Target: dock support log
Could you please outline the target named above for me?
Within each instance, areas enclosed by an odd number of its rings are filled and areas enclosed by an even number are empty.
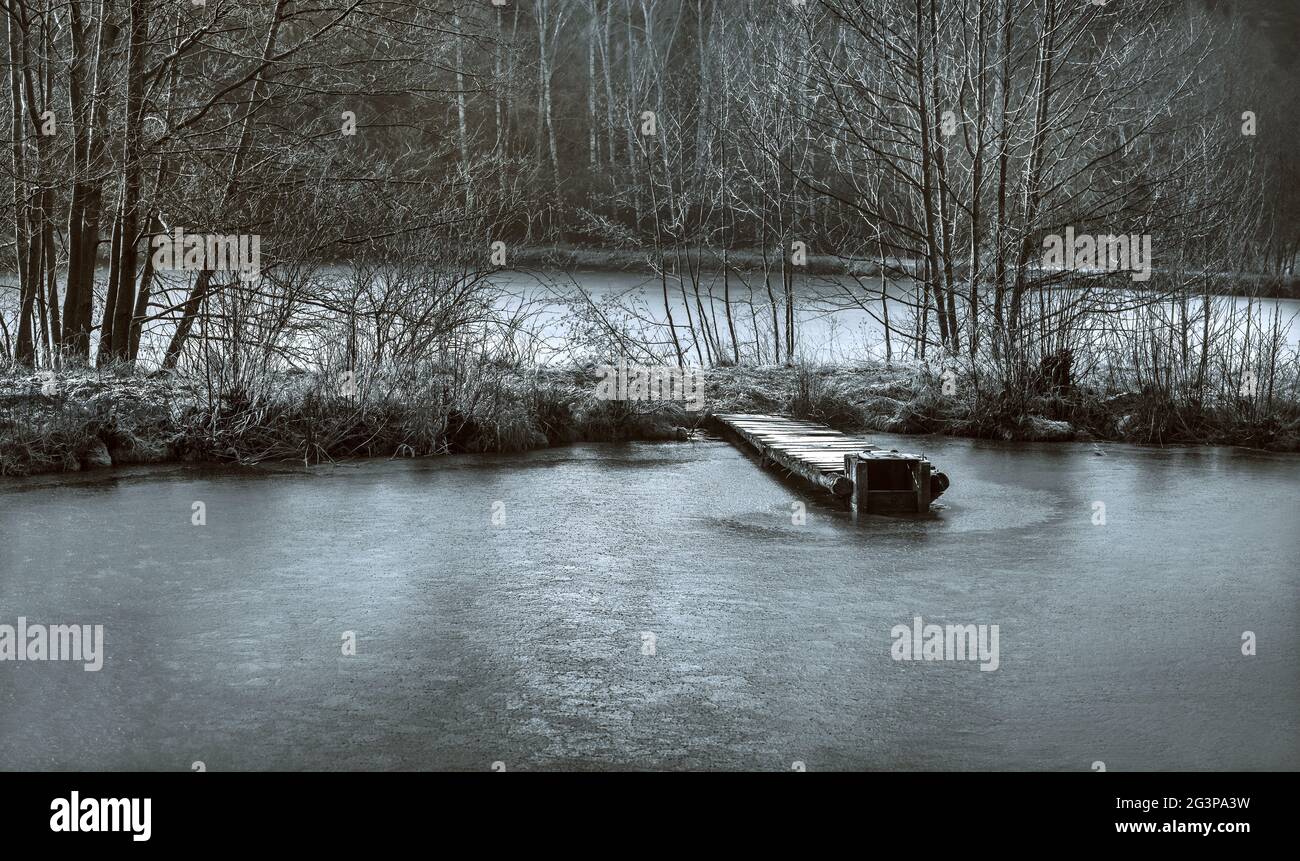
[[[763,459],[774,463],[789,472],[807,481],[824,489],[839,498],[847,498],[853,493],[853,482],[845,476],[833,473],[823,473],[815,467],[783,452],[769,448],[763,452]]]

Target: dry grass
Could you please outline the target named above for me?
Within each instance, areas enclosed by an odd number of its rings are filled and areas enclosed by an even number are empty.
[[[682,409],[670,404],[634,404],[598,401],[582,370],[536,371],[486,366],[470,374],[429,373],[357,379],[355,391],[327,373],[269,375],[211,392],[199,381],[90,372],[53,377],[11,374],[0,376],[0,477],[77,470],[95,465],[96,453],[106,453],[115,464],[194,460],[250,464],[277,461],[312,463],[362,457],[415,457],[457,452],[512,452],[583,440],[672,439],[677,425],[689,422]]]
[[[456,452],[511,452],[580,441],[667,440],[703,423],[705,415],[688,413],[680,404],[597,400],[594,368],[517,368],[487,365],[452,371],[430,367],[396,376],[359,378],[353,392],[329,374],[269,374],[212,392],[201,381],[88,372],[50,378],[25,374],[0,375],[0,476],[76,470],[92,464],[98,450],[120,463],[202,460],[248,464],[275,461],[310,463],[360,457],[414,457]],[[1082,384],[1051,391],[1031,374],[1021,388],[1007,389],[991,369],[952,361],[944,371],[926,365],[742,366],[711,369],[706,375],[705,412],[757,412],[785,414],[821,422],[842,430],[947,434],[1012,440],[1094,438],[1150,443],[1223,443],[1300,452],[1300,406],[1274,395],[1267,410],[1247,398],[1227,394],[1212,401],[1194,401],[1154,384],[1137,391]]]

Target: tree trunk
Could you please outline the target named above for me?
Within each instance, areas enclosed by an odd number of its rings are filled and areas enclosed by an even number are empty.
[[[24,114],[20,70],[24,61],[25,31],[18,17],[21,7],[10,7],[7,16],[10,69],[9,78],[11,101],[12,165],[15,230],[15,262],[19,285],[19,309],[18,332],[15,347],[15,360],[19,365],[33,366],[35,362],[33,319],[36,288],[29,271],[30,233],[29,207],[27,198],[23,121]]]
[[[252,126],[257,102],[265,97],[265,73],[275,52],[275,47],[287,0],[277,0],[268,27],[259,69],[252,82],[249,105],[244,117],[239,142],[233,158],[226,185],[218,211],[224,211],[228,203],[237,194],[240,174],[252,140]],[[207,294],[211,278],[211,270],[204,269],[199,274],[182,310],[182,315],[164,356],[162,368],[169,371],[175,368],[193,324],[193,318]]]
[[[132,324],[135,306],[137,246],[140,235],[141,137],[145,69],[144,54],[147,49],[148,27],[147,0],[131,0],[126,105],[126,117],[123,150],[123,191],[118,270],[115,305],[111,323],[111,358],[116,361],[129,361]]]

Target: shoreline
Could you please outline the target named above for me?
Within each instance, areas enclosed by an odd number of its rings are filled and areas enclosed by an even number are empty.
[[[645,249],[619,248],[558,243],[549,245],[523,246],[509,253],[509,264],[503,271],[586,273],[654,273],[650,251]],[[1300,300],[1300,277],[1244,273],[1212,273],[1208,277],[1212,284],[1211,295],[1263,299]],[[879,259],[841,257],[809,249],[806,264],[795,267],[801,276],[880,278],[881,268]],[[712,275],[724,272],[721,249],[693,247],[681,249],[682,260],[688,269]],[[737,274],[761,273],[765,265],[761,249],[747,248],[727,251],[727,270]],[[889,257],[885,262],[891,270],[886,278],[917,278],[924,261]],[[666,272],[675,277],[678,272],[676,250],[665,250],[663,257]],[[1154,291],[1163,276],[1157,269],[1150,282],[1130,282],[1135,290]],[[765,263],[772,274],[779,275],[782,269],[782,259],[770,252]],[[316,261],[326,267],[344,266],[348,260],[326,258]],[[107,277],[108,260],[96,262],[96,274]],[[16,273],[2,267],[0,279],[16,279]],[[954,269],[956,277],[965,279],[965,268]],[[15,285],[0,283],[0,287],[16,290]],[[1187,277],[1201,274],[1188,272]]]
[[[542,270],[603,273],[646,272],[651,268],[649,251],[643,250],[561,244],[527,246],[512,253],[510,268],[529,271]],[[1208,276],[1213,285],[1211,295],[1267,299],[1300,300],[1300,276],[1274,276],[1255,273],[1219,273]],[[839,257],[808,250],[806,265],[797,267],[801,275],[879,277],[882,269],[878,260]],[[682,249],[683,260],[703,273],[718,274],[723,273],[721,249],[692,247]],[[728,250],[727,268],[733,273],[763,272],[764,262],[761,249]],[[885,262],[894,270],[887,277],[915,277],[921,266],[921,261],[890,258]],[[667,272],[675,275],[678,268],[676,254],[665,251],[664,258]],[[1152,290],[1162,277],[1158,270],[1150,282],[1133,282],[1134,288]],[[781,272],[781,258],[768,254],[767,264],[773,273]]]
[[[692,413],[676,402],[600,400],[595,393],[599,375],[591,368],[525,368],[493,381],[487,396],[475,408],[406,395],[371,380],[358,396],[341,397],[320,374],[284,374],[261,392],[226,392],[209,401],[199,382],[160,374],[66,373],[56,377],[0,374],[0,478],[105,469],[142,464],[203,464],[268,468],[285,463],[315,464],[373,458],[410,458],[444,454],[523,451],[579,442],[668,441],[691,439],[715,412],[776,413],[816,421],[841,431],[979,438],[1015,442],[1109,441],[1153,445],[1226,445],[1278,452],[1300,452],[1300,406],[1280,401],[1269,416],[1243,415],[1239,404],[1192,408],[1173,404],[1154,392],[1101,392],[1077,385],[1012,402],[1000,393],[980,390],[977,378],[940,379],[927,368],[871,363],[854,365],[721,367],[704,370],[704,408]]]

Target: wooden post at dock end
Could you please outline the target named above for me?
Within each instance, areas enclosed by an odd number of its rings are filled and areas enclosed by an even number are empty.
[[[851,507],[854,512],[867,513],[868,472],[866,460],[858,453],[850,453],[845,455],[845,475],[854,483],[851,498]]]
[[[917,483],[916,491],[917,505],[916,512],[923,515],[929,511],[931,500],[931,464],[925,460],[918,460],[914,472]]]

